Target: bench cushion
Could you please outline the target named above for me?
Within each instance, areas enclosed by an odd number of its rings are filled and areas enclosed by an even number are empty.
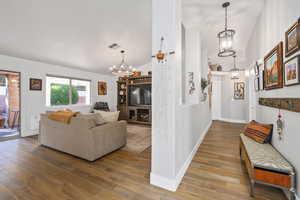
[[[294,171],[293,167],[290,164],[271,144],[263,144],[256,142],[243,134],[240,135],[240,136],[248,155],[249,159],[251,163],[252,167],[260,168],[274,171],[286,173],[290,173]]]

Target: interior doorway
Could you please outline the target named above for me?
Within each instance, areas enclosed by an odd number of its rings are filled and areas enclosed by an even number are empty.
[[[4,71],[0,70],[0,141],[3,140],[16,138],[20,136],[20,108],[21,104],[20,99],[20,72]]]

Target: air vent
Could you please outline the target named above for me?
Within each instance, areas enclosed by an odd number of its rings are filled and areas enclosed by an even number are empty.
[[[114,49],[115,50],[121,47],[120,46],[120,45],[116,43],[114,43],[108,46],[110,49]]]

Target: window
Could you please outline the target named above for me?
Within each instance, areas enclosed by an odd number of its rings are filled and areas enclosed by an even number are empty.
[[[57,77],[51,76],[47,76],[46,83],[46,105],[49,106],[73,105],[90,105],[90,81],[74,79],[72,78]]]

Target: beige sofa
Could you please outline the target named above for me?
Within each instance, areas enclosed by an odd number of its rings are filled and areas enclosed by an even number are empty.
[[[126,142],[127,128],[126,121],[109,122],[101,125],[95,126],[90,118],[89,118],[84,115],[80,115],[72,118],[70,124],[66,124],[49,119],[48,118],[47,114],[41,114],[40,129],[40,133],[39,140],[42,145],[88,160],[93,161],[113,151],[125,146]]]

